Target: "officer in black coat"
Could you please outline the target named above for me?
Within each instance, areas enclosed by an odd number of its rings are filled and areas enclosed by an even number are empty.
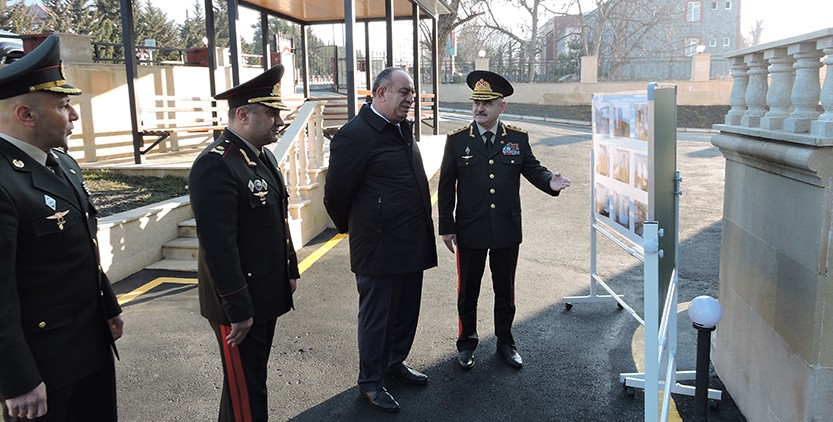
[[[358,337],[360,364],[358,382],[360,393],[374,408],[390,412],[398,411],[399,405],[384,387],[385,374],[413,384],[426,384],[428,377],[404,364],[413,343],[419,314],[423,271],[437,265],[436,248],[428,184],[419,150],[413,139],[413,125],[405,119],[414,101],[413,81],[407,73],[397,68],[386,68],[378,75],[373,85],[373,102],[361,108],[357,116],[344,125],[333,137],[323,202],[339,233],[349,233],[351,268],[356,275],[359,298]]]
[[[281,100],[280,81],[285,69],[281,64],[250,80],[214,97],[219,100],[227,100],[229,105],[229,123],[223,133],[196,158],[190,173],[189,182],[190,198],[196,221],[199,242],[198,287],[201,313],[209,322],[216,335],[223,363],[224,383],[219,414],[219,421],[265,421],[268,417],[266,382],[268,358],[278,317],[293,308],[292,297],[299,275],[296,255],[288,225],[288,193],[276,159],[266,145],[275,142],[284,124],[279,111],[288,109]]]
[[[515,273],[522,234],[520,198],[519,194],[521,174],[539,190],[554,196],[570,185],[570,180],[543,167],[531,152],[527,131],[504,123],[498,119],[507,106],[504,99],[514,92],[510,83],[500,75],[487,71],[473,71],[467,77],[467,82],[472,91],[474,122],[448,134],[442,163],[438,190],[439,232],[445,244],[452,253],[456,250],[458,262],[458,299],[459,333],[457,343],[459,367],[468,370],[474,366],[474,351],[479,342],[476,328],[478,299],[486,258],[488,253],[495,298],[495,331],[497,339],[497,351],[511,367],[520,369],[523,364],[512,335],[511,328],[515,313]]]
[[[61,69],[59,38],[51,35],[41,45],[18,61],[0,69],[0,396],[5,420],[34,419],[45,421],[117,421],[115,373],[113,357],[114,343],[122,334],[121,310],[108,280],[100,268],[96,234],[96,211],[83,184],[79,166],[64,150],[78,114],[71,104],[69,95],[78,95],[82,92],[66,82]]]

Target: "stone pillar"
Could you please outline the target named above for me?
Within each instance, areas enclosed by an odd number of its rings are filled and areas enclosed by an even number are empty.
[[[55,33],[60,39],[61,61],[66,64],[73,63],[93,63],[93,52],[91,38],[89,35],[84,35],[65,33]]]
[[[771,82],[768,90],[766,99],[770,109],[761,120],[761,128],[771,130],[782,130],[785,118],[789,117],[791,103],[790,98],[793,85],[793,78],[794,71],[793,67],[794,59],[788,55],[785,47],[764,51],[764,57],[770,64],[768,69],[771,76]]]
[[[763,58],[763,54],[759,52],[748,54],[744,56],[744,60],[750,69],[746,72],[749,76],[749,80],[745,98],[747,109],[741,119],[741,125],[748,127],[759,127],[761,118],[766,114],[767,80],[768,73],[767,68],[767,63]]]
[[[479,58],[475,59],[475,70],[489,70],[489,59],[487,58]]]
[[[693,81],[710,81],[710,69],[711,55],[707,53],[700,53],[692,56],[691,79]]]
[[[815,43],[802,43],[789,46],[788,53],[794,57],[796,61],[794,65],[796,72],[791,98],[794,110],[784,123],[784,130],[793,133],[807,133],[810,129],[811,121],[815,120],[819,115],[817,108],[820,98],[820,85],[819,70],[821,66],[820,59],[824,53],[816,49]]]
[[[743,116],[747,108],[745,96],[748,86],[749,77],[747,73],[749,69],[742,57],[732,57],[731,74],[733,78],[733,83],[729,101],[731,108],[725,117],[725,124],[730,125],[740,125]]]
[[[711,140],[726,157],[724,202],[720,258],[719,297],[723,310],[723,317],[716,332],[713,357],[714,367],[748,421],[783,422],[829,420],[833,412],[833,401],[828,398],[833,386],[833,315],[829,308],[833,300],[833,273],[829,268],[833,254],[833,190],[830,185],[833,174],[833,148],[787,142],[774,139],[721,132]]]
[[[811,125],[811,134],[820,137],[833,137],[833,36],[817,41],[817,48],[822,49],[826,57],[823,62],[827,67],[825,81],[820,96],[821,104],[825,112],[815,121]]]
[[[598,83],[598,56],[581,56],[581,68],[580,83]]]

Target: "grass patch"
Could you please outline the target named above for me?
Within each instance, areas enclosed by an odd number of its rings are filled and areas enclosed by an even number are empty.
[[[148,205],[187,194],[187,179],[174,176],[166,176],[161,178],[146,176],[130,176],[105,170],[99,170],[83,169],[84,180],[91,194],[92,201],[98,210],[100,216],[106,216]]]

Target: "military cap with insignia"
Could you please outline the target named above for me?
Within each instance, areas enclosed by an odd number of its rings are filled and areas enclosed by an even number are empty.
[[[0,69],[0,99],[5,99],[36,91],[45,91],[71,95],[79,95],[83,91],[65,82],[60,57],[60,40],[58,36],[52,34],[36,48],[18,60]]]
[[[470,72],[467,76],[467,84],[473,91],[469,99],[476,101],[487,101],[499,98],[507,97],[513,94],[514,90],[511,84],[502,76],[493,72],[480,70]]]
[[[290,110],[282,101],[281,96],[281,79],[284,73],[284,65],[278,64],[265,72],[248,81],[238,85],[224,92],[215,95],[214,98],[218,100],[227,100],[230,108],[234,108],[249,104],[261,104],[268,107],[283,110]]]

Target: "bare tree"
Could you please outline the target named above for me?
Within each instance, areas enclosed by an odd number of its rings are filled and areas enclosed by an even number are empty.
[[[763,24],[764,20],[757,20],[754,26],[750,28],[749,32],[747,37],[743,37],[742,41],[743,43],[743,47],[749,47],[759,45],[761,40],[764,28]]]
[[[541,23],[548,13],[555,13],[549,4],[555,0],[505,0],[497,2],[487,1],[479,2],[478,6],[483,9],[483,17],[482,21],[484,26],[513,40],[521,49],[527,69],[526,81],[533,82],[535,74],[535,60],[540,51],[538,43]],[[507,18],[506,10],[511,10],[513,16],[516,11],[523,11],[516,27],[512,25],[512,20]]]
[[[472,6],[478,0],[451,0],[447,2],[452,13],[443,14],[438,17],[437,49],[438,55],[441,59],[447,56],[447,39],[456,31],[461,27],[474,20],[480,13],[473,11]],[[423,51],[433,51],[433,38],[431,34],[432,28],[428,21],[421,21],[420,29],[422,34],[422,39]]]
[[[633,56],[668,56],[677,55],[688,46],[678,43],[680,22],[685,22],[686,3],[682,0],[594,0],[593,9],[585,13],[582,9],[582,1],[570,0],[579,14],[584,54],[591,56],[595,55],[609,64],[611,73],[617,73]]]

